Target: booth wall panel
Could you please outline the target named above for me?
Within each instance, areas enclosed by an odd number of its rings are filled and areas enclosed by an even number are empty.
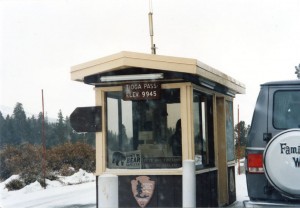
[[[182,207],[182,175],[149,175],[150,179],[155,182],[155,189],[152,197],[150,201],[146,207]],[[218,186],[217,175],[217,171],[213,171],[209,172],[203,173],[196,175],[196,203],[197,207],[218,207],[218,201],[217,190]],[[138,175],[133,175],[129,176],[119,176],[119,207],[138,207],[137,203],[132,192],[131,183],[132,180],[135,180]]]
[[[231,166],[233,167],[228,167],[228,173],[231,173],[229,174],[228,175],[228,179],[229,195],[229,204],[231,204],[236,201],[236,190],[235,173],[235,166]]]
[[[201,174],[196,175],[196,206],[199,207],[218,207],[218,199],[217,190],[218,186],[217,177],[217,171],[211,171],[213,172],[209,172]]]
[[[156,176],[152,175],[148,177],[150,177],[152,181],[155,181],[155,187],[153,195],[149,203],[148,203],[147,207],[182,207],[182,176]],[[132,192],[131,184],[131,180],[135,180],[137,176],[119,176],[119,207],[138,207],[137,203]]]

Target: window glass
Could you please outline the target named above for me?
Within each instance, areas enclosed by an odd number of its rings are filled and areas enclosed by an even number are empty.
[[[182,166],[181,130],[180,115],[180,93],[179,89],[165,89],[161,91],[161,98],[158,100],[153,100],[123,101],[122,92],[106,92],[107,118],[107,164],[108,168],[127,169],[169,168],[178,168]]]
[[[300,91],[298,90],[288,90],[286,91],[278,91],[274,93],[273,112],[273,123],[274,127],[278,129],[299,128],[300,126]]]
[[[212,96],[202,93],[195,91],[194,90],[193,100],[193,104],[194,126],[194,134],[195,154],[195,158],[196,168],[198,169],[202,167],[206,166],[210,163],[209,158],[210,158],[209,147],[213,144],[212,133],[212,128],[213,127],[209,128],[209,123],[212,124]],[[211,138],[209,141],[209,137]],[[213,153],[213,149],[211,152]],[[212,158],[210,159],[213,159],[213,155]]]
[[[227,157],[227,161],[233,161],[235,158],[234,138],[234,131],[233,114],[233,102],[231,101],[226,101],[225,108],[226,106],[226,139]]]

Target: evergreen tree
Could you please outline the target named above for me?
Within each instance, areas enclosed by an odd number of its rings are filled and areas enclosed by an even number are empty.
[[[5,145],[9,144],[13,144],[13,139],[15,135],[14,129],[13,126],[13,121],[12,116],[11,118],[8,114],[5,119],[4,124],[3,124],[1,133],[3,137],[2,143],[4,144],[0,146],[3,147]]]
[[[50,147],[54,146],[58,144],[55,129],[56,124],[54,123],[49,123],[47,118],[46,117],[44,122],[45,133],[46,147]],[[42,126],[42,118],[40,118],[40,123]]]
[[[56,132],[58,140],[58,143],[65,143],[67,141],[66,134],[66,126],[65,124],[63,115],[61,110],[59,110],[58,117],[56,125]]]
[[[247,136],[250,128],[250,125],[246,125],[244,121],[240,121],[237,125],[236,123],[234,130],[235,144],[236,151],[235,149],[236,157],[237,158],[244,158],[245,156],[245,148],[247,140]]]
[[[73,129],[71,126],[70,119],[67,115],[65,121],[67,136],[66,134],[67,138],[67,140],[73,143],[75,143],[80,140],[80,134],[79,134],[74,130]]]
[[[237,144],[238,140],[238,134],[239,132],[239,136],[240,146],[245,146],[246,144],[247,137],[250,127],[250,125],[247,125],[246,127],[245,121],[241,121],[237,124],[236,125],[234,129],[235,133],[235,140]]]
[[[26,114],[21,103],[17,103],[14,109],[13,116],[7,115],[5,119],[0,111],[0,148],[2,148],[6,145],[13,145],[18,146],[24,143],[36,144],[38,145],[42,144],[42,121],[43,119],[41,111],[36,119],[35,115],[30,117],[31,118],[26,118]],[[95,146],[95,133],[78,133],[73,130],[70,124],[70,119],[67,115],[65,120],[61,110],[59,110],[58,115],[57,121],[53,123],[48,122],[47,116],[45,117],[44,124],[45,136],[46,144],[47,148],[59,145],[64,143],[69,142],[75,143],[79,141]],[[116,138],[116,135],[112,136]]]
[[[30,133],[29,131],[29,135],[28,142],[32,144],[41,144],[41,135],[42,127],[40,122],[39,124],[39,120],[36,119],[35,116],[31,116],[33,117],[27,119],[29,127]]]
[[[0,110],[0,128],[1,128],[4,122],[4,118],[2,112]]]
[[[86,135],[86,143],[94,147],[95,147],[95,142],[96,134],[93,132],[88,132]]]
[[[27,138],[28,140],[29,134],[29,126],[26,119],[26,115],[25,112],[21,103],[17,103],[14,109],[13,114],[13,129],[15,133],[13,140],[13,144],[17,145],[22,143],[26,141]]]
[[[1,147],[4,145],[3,141],[4,142],[3,132],[4,128],[3,127],[5,123],[5,120],[3,116],[1,110],[0,113],[0,147]]]
[[[36,141],[39,141],[39,144],[42,144],[42,134],[43,128],[42,130],[43,126],[42,128],[43,122],[43,115],[41,111],[38,115],[38,117],[36,121],[35,131],[36,137]],[[47,123],[45,119],[44,120],[44,124],[45,138],[46,140],[46,127]]]

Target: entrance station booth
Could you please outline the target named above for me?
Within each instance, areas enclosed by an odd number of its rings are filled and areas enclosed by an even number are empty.
[[[118,207],[183,207],[183,195],[188,195],[189,191],[183,192],[183,167],[184,161],[193,161],[194,170],[191,174],[195,176],[195,203],[197,207],[215,207],[228,205],[236,201],[233,107],[233,100],[235,95],[245,93],[245,86],[231,77],[209,66],[194,59],[129,52],[122,52],[71,67],[71,79],[95,86],[95,105],[102,109],[97,117],[101,119],[101,126],[96,133],[96,177],[108,174],[118,176]],[[102,187],[97,187],[99,193]]]

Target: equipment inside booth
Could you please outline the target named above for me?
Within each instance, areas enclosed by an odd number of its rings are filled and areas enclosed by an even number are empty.
[[[173,155],[174,142],[170,141],[176,131],[176,124],[180,119],[180,89],[161,89],[160,99],[142,100],[124,100],[122,91],[106,92],[107,124],[107,168],[128,169],[168,168],[178,168],[182,166],[181,147],[179,153]],[[179,141],[181,142],[181,137]]]

